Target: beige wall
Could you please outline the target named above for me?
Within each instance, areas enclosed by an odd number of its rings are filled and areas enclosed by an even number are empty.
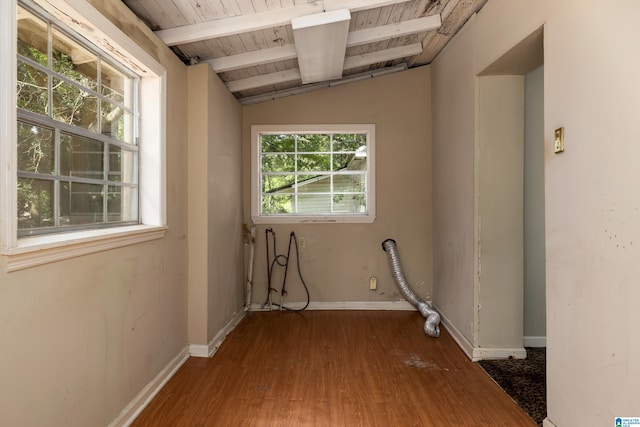
[[[474,106],[475,93],[473,63],[473,34],[469,26],[462,29],[432,65],[432,82],[433,104],[439,107],[433,109],[433,169],[434,291],[434,305],[441,313],[445,321],[454,325],[460,332],[460,340],[465,340],[471,347],[475,339],[474,268]]]
[[[640,60],[633,52],[640,34],[635,18],[640,12],[640,3],[630,0],[611,3],[603,9],[594,1],[562,1],[490,0],[477,16],[468,23],[464,34],[437,58],[432,68],[434,83],[453,80],[448,74],[458,76],[450,86],[453,105],[446,103],[447,99],[434,97],[434,111],[457,112],[459,126],[468,127],[476,120],[468,105],[476,102],[475,98],[464,99],[470,85],[475,86],[475,76],[523,39],[544,24],[545,221],[546,265],[548,424],[562,427],[578,425],[608,425],[614,417],[640,413],[640,403],[636,385],[640,380],[640,337],[637,333],[640,313],[635,306],[640,297],[637,237],[640,231],[637,220],[639,183],[637,159],[640,155],[640,129],[637,125],[637,113],[640,109],[640,91],[637,84]],[[564,125],[568,149],[558,156],[552,153],[553,129]],[[449,319],[464,319],[467,306],[452,304],[443,312]],[[451,154],[440,137],[434,132],[434,147],[445,147],[441,154],[434,148],[434,164]],[[434,130],[447,123],[434,114]],[[470,51],[474,60],[458,60],[458,56]],[[444,178],[434,174],[434,187]],[[471,292],[472,283],[460,284]],[[467,324],[456,324],[462,330],[467,330]],[[435,295],[439,295],[440,284],[436,284]],[[438,203],[433,204],[438,218]]]
[[[242,172],[241,139],[241,106],[207,64],[200,64],[188,68],[189,90],[188,126],[189,162],[188,175],[189,219],[189,344],[207,345],[243,307],[244,268],[243,261],[241,176]]]
[[[523,179],[524,157],[524,76],[484,76],[477,79],[478,99],[475,166],[475,190],[478,271],[476,284],[478,317],[476,346],[482,348],[495,348],[508,349],[523,356]]]
[[[407,279],[421,297],[431,299],[432,280],[431,209],[431,176],[430,75],[428,67],[408,71],[355,83],[298,95],[243,108],[244,203],[245,221],[250,222],[250,127],[254,124],[291,124],[372,123],[376,125],[376,186],[377,218],[373,224],[298,224],[273,226],[278,238],[278,253],[285,253],[290,231],[294,230],[299,237],[305,237],[307,246],[300,251],[302,271],[314,302],[368,301],[401,301],[380,243],[387,238],[396,238],[399,253]],[[257,228],[256,265],[254,282],[253,303],[263,303],[266,296],[265,225]],[[290,301],[301,301],[305,299],[294,270],[287,284]],[[369,276],[378,276],[378,291],[369,291]],[[278,279],[274,284],[279,290],[281,283]]]
[[[187,90],[186,67],[147,30],[120,1],[93,1],[107,16],[144,47],[167,68],[167,220],[169,228],[164,239],[76,258],[11,273],[0,271],[0,385],[0,426],[107,426],[143,387],[178,354],[185,349],[187,342],[187,267],[186,174],[187,166],[185,129],[187,121]]]
[[[208,121],[209,129],[208,167],[206,171],[208,182],[207,200],[208,208],[208,288],[208,337],[209,341],[231,321],[234,315],[243,310],[244,298],[244,268],[242,222],[242,117],[241,106],[209,66],[203,65],[208,69],[209,107]],[[190,236],[197,234],[199,230],[195,230]]]
[[[524,331],[525,341],[529,337],[546,337],[545,266],[544,176],[544,68],[542,65],[525,76],[525,116],[524,213]]]

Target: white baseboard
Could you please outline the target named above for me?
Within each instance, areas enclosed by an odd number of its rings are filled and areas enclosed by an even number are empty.
[[[194,357],[198,357],[209,358],[213,356],[226,337],[238,324],[245,316],[246,312],[243,310],[237,313],[227,324],[226,326],[215,335],[207,345],[199,344],[189,344],[189,354]]]
[[[545,418],[543,421],[543,427],[555,427],[557,426],[548,419],[549,418]]]
[[[408,302],[404,300],[397,301],[357,301],[335,302],[311,302],[307,308],[307,310],[365,310],[416,311],[416,308],[414,307]],[[262,304],[257,304],[253,303],[250,308],[250,311],[269,311],[268,306],[263,308]],[[285,305],[293,308],[303,307],[305,303],[297,302],[291,302],[289,303],[285,303]],[[274,311],[280,310],[278,306],[274,306]]]
[[[477,347],[473,349],[473,361],[486,360],[491,360],[512,358],[517,359],[526,359],[526,351],[524,347],[504,348],[495,348]]]
[[[528,347],[539,348],[546,347],[546,336],[524,336],[523,343],[524,343],[524,347]]]
[[[467,356],[467,357],[473,361],[476,361],[480,359],[474,359],[474,347],[472,343],[468,340],[458,328],[454,326],[452,322],[448,319],[438,307],[434,305],[433,308],[439,313],[441,318],[441,322],[458,345]]]
[[[109,424],[109,427],[128,427],[145,408],[169,380],[186,361],[189,358],[188,347],[185,347],[155,376],[131,401],[120,413],[116,419]]]
[[[522,359],[526,358],[526,351],[524,347],[506,348],[490,348],[474,347],[473,343],[467,339],[464,335],[436,305],[434,305],[434,309],[440,314],[442,323],[454,340],[471,361],[476,362],[476,361],[492,359],[505,359],[511,357],[517,359]]]

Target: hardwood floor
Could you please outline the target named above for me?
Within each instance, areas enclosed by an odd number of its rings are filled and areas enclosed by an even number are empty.
[[[212,359],[190,358],[134,422],[133,426],[460,426],[537,426],[490,378],[478,365],[469,361],[444,328],[439,338],[430,338],[423,333],[424,320],[417,312],[371,311],[307,311],[302,313],[284,312],[251,312],[227,338]]]

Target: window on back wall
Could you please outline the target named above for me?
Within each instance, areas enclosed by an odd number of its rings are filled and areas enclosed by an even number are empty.
[[[0,251],[6,258],[6,269],[10,271],[163,237],[166,230],[165,159],[166,69],[90,4],[84,0],[58,0],[54,3],[10,0],[0,2],[0,51],[8,53],[0,56]]]
[[[81,228],[138,223],[138,189],[137,104],[139,80],[135,75],[74,38],[50,22],[20,6],[18,8],[17,73],[17,194],[18,236],[54,232]]]
[[[256,126],[252,127],[252,220],[257,223],[327,222],[373,222],[375,218],[374,180],[375,125]]]

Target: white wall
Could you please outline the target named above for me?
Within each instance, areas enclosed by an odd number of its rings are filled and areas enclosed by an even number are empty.
[[[524,173],[524,327],[525,345],[544,346],[544,337],[546,337],[546,307],[545,294],[546,288],[545,281],[546,267],[545,263],[544,180],[544,67],[542,66],[525,75],[525,106]]]
[[[465,96],[476,75],[535,30],[544,25],[545,221],[546,257],[547,359],[548,422],[560,426],[612,424],[614,416],[640,414],[640,394],[636,386],[640,381],[640,336],[637,332],[640,312],[635,306],[640,297],[640,288],[636,284],[640,271],[638,241],[640,234],[639,212],[640,170],[637,166],[640,155],[640,129],[637,118],[640,107],[640,58],[635,53],[640,31],[636,18],[640,12],[640,3],[630,0],[608,3],[605,8],[597,1],[570,1],[490,0],[477,16],[468,23],[464,34],[437,58],[432,69],[434,83],[449,81],[450,98],[434,98],[433,110],[455,113],[460,127],[468,127],[475,119],[468,106],[476,101]],[[561,126],[565,128],[568,150],[556,156],[552,151],[553,130]],[[456,151],[454,146],[449,151],[443,138],[434,133],[434,146],[442,148],[439,155],[434,147],[434,164]],[[465,301],[459,306],[452,302],[443,313],[450,319],[465,319]],[[474,59],[456,60],[457,56],[470,51]],[[434,114],[434,129],[446,122]],[[434,188],[442,178],[434,174]],[[434,217],[438,217],[438,203],[434,203]],[[456,286],[471,289],[471,282]],[[435,296],[439,295],[440,284],[436,283]],[[467,324],[459,324],[460,330],[467,330]],[[447,263],[456,262],[448,256]]]

